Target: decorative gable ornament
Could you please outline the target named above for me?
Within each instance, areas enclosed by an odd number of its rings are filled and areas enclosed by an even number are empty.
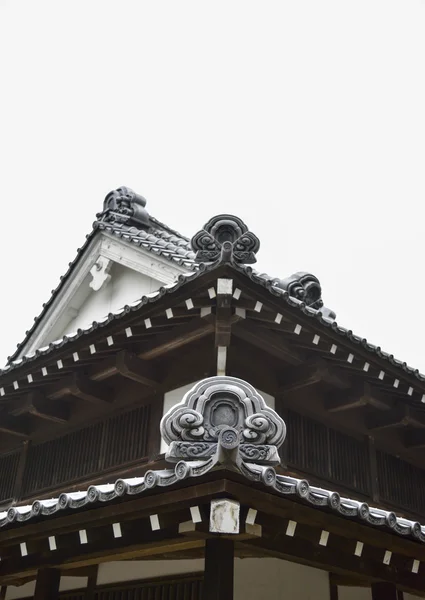
[[[169,485],[179,479],[184,479],[189,476],[200,476],[222,465],[242,473],[251,480],[265,483],[272,486],[276,486],[276,473],[273,465],[281,464],[278,451],[286,436],[286,425],[277,413],[266,405],[261,395],[248,383],[235,377],[217,376],[203,380],[195,385],[184,397],[182,401],[170,409],[162,419],[160,427],[162,436],[169,446],[166,456],[167,461],[176,463],[174,470],[149,471],[145,474],[144,485],[148,487]]]
[[[134,226],[140,229],[147,229],[150,225],[149,215],[145,208],[147,202],[145,198],[138,194],[128,187],[123,186],[107,194],[103,204],[103,211],[96,215],[99,220],[120,224],[124,224],[128,226]]]
[[[174,406],[161,420],[161,435],[170,447],[166,457],[170,461],[190,458],[205,459],[216,453],[219,444],[230,448],[238,446],[240,454],[243,460],[265,464],[275,465],[280,463],[278,451],[286,436],[286,425],[278,414],[266,405],[261,395],[249,384],[242,380],[224,376],[216,376],[202,381],[186,394],[181,403]]]
[[[194,235],[191,241],[192,248],[196,254],[196,262],[203,263],[213,262],[221,258],[225,252],[227,260],[243,264],[252,264],[256,262],[256,254],[260,247],[260,241],[248,228],[240,218],[232,215],[222,214],[212,218],[205,224],[203,229]]]

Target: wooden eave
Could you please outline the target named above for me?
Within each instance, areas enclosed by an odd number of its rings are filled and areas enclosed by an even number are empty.
[[[201,483],[183,482],[170,489],[154,489],[135,499],[128,497],[119,502],[52,516],[31,523],[8,527],[0,532],[1,561],[0,566],[0,583],[13,585],[34,578],[39,568],[53,567],[68,572],[110,560],[195,557],[203,555],[205,540],[216,535],[208,531],[210,501],[215,498],[230,498],[238,501],[241,506],[240,534],[230,537],[236,542],[236,556],[272,556],[327,570],[342,578],[367,582],[382,580],[397,583],[398,588],[420,596],[425,595],[425,545],[330,513],[298,501],[278,496],[259,484],[247,484],[243,477],[229,471],[217,471],[203,478]],[[194,524],[190,507],[198,507],[202,520]],[[254,527],[247,525],[248,509],[256,510]],[[115,537],[113,525],[119,523],[120,537]],[[152,528],[152,514],[160,528]],[[413,566],[414,561],[419,561],[418,573]],[[55,541],[53,551],[49,540],[53,536]],[[392,553],[389,561],[384,559],[388,552]],[[325,544],[323,532],[327,533]],[[362,549],[359,556],[359,541]]]
[[[1,398],[0,430],[6,435],[5,444],[11,447],[21,439],[41,439],[58,435],[85,422],[135,402],[149,402],[167,391],[216,372],[216,348],[227,347],[227,374],[243,378],[275,397],[279,410],[293,407],[333,427],[355,435],[374,437],[379,446],[416,464],[424,466],[421,449],[425,444],[425,412],[421,399],[424,386],[420,381],[340,334],[332,328],[287,302],[241,270],[222,263],[199,274],[168,293],[165,289],[156,300],[107,323],[48,353],[39,356],[0,376]],[[226,299],[217,294],[218,279],[232,279],[233,294]]]

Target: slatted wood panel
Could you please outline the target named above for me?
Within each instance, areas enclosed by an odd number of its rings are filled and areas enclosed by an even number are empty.
[[[23,497],[29,496],[39,491],[51,489],[69,482],[77,481],[112,468],[134,462],[146,456],[150,411],[150,406],[143,406],[118,415],[110,417],[101,422],[50,441],[34,445],[30,447],[24,476]]]
[[[145,456],[147,453],[147,446],[148,432],[150,420],[150,406],[143,406],[130,411],[108,419],[105,424],[106,428],[106,442],[104,452],[104,469],[130,462]]]
[[[24,496],[38,490],[54,487],[67,481],[71,481],[88,475],[96,471],[99,466],[99,462],[102,432],[102,424],[97,424],[47,442],[32,446],[29,451],[24,479]]]
[[[0,457],[0,500],[5,500],[10,498],[13,496],[14,486],[20,455],[20,451],[9,453]]]
[[[382,452],[377,451],[377,462],[379,489],[379,493],[381,500],[386,501],[396,506],[407,508],[416,513],[421,515],[425,514],[425,471],[397,458]]]
[[[313,473],[320,477],[326,478],[330,477],[328,454],[328,431],[327,427],[313,420],[289,410],[286,416],[287,432],[287,438],[285,443],[288,445],[287,452],[287,457],[288,463],[310,473]]]
[[[369,461],[368,446],[366,440],[361,441],[329,428],[329,455],[331,476],[333,480],[338,482],[347,487],[370,496],[371,490],[370,491]]]
[[[366,443],[329,428],[321,423],[289,410],[286,415],[287,431],[287,460],[289,465],[323,479],[339,483],[345,487],[369,495],[370,482],[369,471],[368,448]]]

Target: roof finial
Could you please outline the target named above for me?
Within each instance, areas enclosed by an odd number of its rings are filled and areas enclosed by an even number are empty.
[[[253,233],[249,231],[245,223],[238,217],[226,214],[222,214],[212,218],[205,224],[203,229],[194,235],[191,241],[192,248],[196,253],[196,262],[213,262],[223,256],[223,260],[227,262],[233,262],[245,264],[252,264],[256,262],[256,255],[260,246],[260,241]]]
[[[129,188],[123,186],[108,193],[104,200],[103,211],[96,216],[101,220],[129,225],[133,225],[139,228],[145,228],[150,226],[149,215],[145,208],[146,204],[146,199]]]

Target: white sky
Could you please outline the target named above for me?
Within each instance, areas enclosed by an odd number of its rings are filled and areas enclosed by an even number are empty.
[[[259,268],[282,278],[298,270],[309,270],[321,279],[325,304],[336,311],[338,322],[425,372],[424,336],[425,329],[423,257],[425,176],[425,0],[296,0],[260,1],[93,1],[0,0],[0,128],[1,228],[0,359],[11,354],[81,245],[107,192],[125,184],[148,198],[148,212],[190,236],[214,214],[227,211],[241,216],[261,241]]]

